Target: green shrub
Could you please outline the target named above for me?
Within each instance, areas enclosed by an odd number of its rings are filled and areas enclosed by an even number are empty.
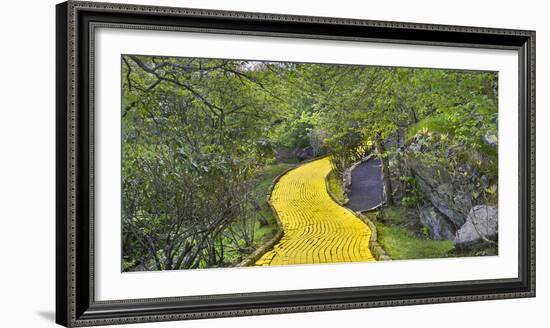
[[[386,208],[383,212],[383,221],[387,223],[397,225],[401,224],[406,221],[407,215],[407,209],[403,207],[388,207],[390,208]]]
[[[409,128],[406,133],[406,140],[409,141],[413,139],[418,133],[422,133],[422,131],[437,132],[447,134],[452,132],[452,127],[446,119],[441,115],[434,114],[423,119]]]
[[[420,204],[425,200],[425,196],[416,178],[412,176],[401,176],[399,180],[403,183],[404,195],[402,201],[403,206],[410,208],[413,208]]]

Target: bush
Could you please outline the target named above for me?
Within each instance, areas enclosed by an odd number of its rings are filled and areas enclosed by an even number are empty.
[[[413,208],[420,204],[425,200],[425,196],[419,185],[419,184],[416,178],[412,176],[401,176],[399,180],[403,183],[404,195],[402,201],[403,206],[410,208]]]
[[[449,133],[452,131],[451,126],[448,122],[443,116],[434,114],[423,119],[417,123],[413,125],[407,130],[406,137],[406,141],[411,141],[418,133],[422,133],[424,131],[444,133]]]

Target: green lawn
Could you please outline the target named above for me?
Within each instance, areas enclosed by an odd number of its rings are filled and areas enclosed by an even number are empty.
[[[454,248],[453,241],[449,240],[439,241],[418,237],[404,227],[398,225],[395,221],[401,223],[404,217],[400,215],[401,209],[389,208],[387,213],[385,222],[383,223],[376,219],[376,213],[368,213],[369,218],[375,223],[378,233],[378,241],[392,260],[407,259],[441,258],[452,256],[449,252]]]
[[[415,259],[448,257],[447,253],[454,248],[453,241],[448,240],[442,241],[423,239],[416,237],[404,228],[393,226],[386,226],[377,222],[378,237],[378,241],[390,257],[395,260],[402,259]]]
[[[341,203],[343,203],[345,199],[344,194],[343,183],[342,178],[335,170],[331,170],[329,174],[327,176],[328,188],[329,190],[336,199]]]

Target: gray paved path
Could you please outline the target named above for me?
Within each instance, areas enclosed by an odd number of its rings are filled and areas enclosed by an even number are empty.
[[[383,202],[383,186],[380,163],[379,159],[373,158],[361,164],[353,170],[351,178],[351,192],[349,196],[349,202],[345,205],[349,208],[355,211],[362,211],[370,209],[378,205]]]

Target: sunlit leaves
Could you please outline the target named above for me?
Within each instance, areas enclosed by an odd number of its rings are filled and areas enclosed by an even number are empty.
[[[237,60],[153,57],[124,55],[122,59],[122,173],[124,232],[127,237],[125,259],[126,266],[166,269],[227,265],[226,258],[237,261],[243,248],[250,250],[256,213],[254,181],[267,163],[274,163],[277,152],[286,150],[292,154],[309,147],[314,155],[331,153],[334,167],[341,171],[373,150],[375,143],[388,145],[379,158],[387,159],[397,152],[401,144],[415,140],[423,147],[424,155],[438,165],[460,160],[442,157],[443,147],[478,151],[495,155],[498,141],[497,74],[490,72],[471,72],[430,69],[373,67],[367,66],[260,62]],[[470,162],[490,172],[497,162],[482,162],[474,158]],[[491,192],[485,190],[479,197]]]

